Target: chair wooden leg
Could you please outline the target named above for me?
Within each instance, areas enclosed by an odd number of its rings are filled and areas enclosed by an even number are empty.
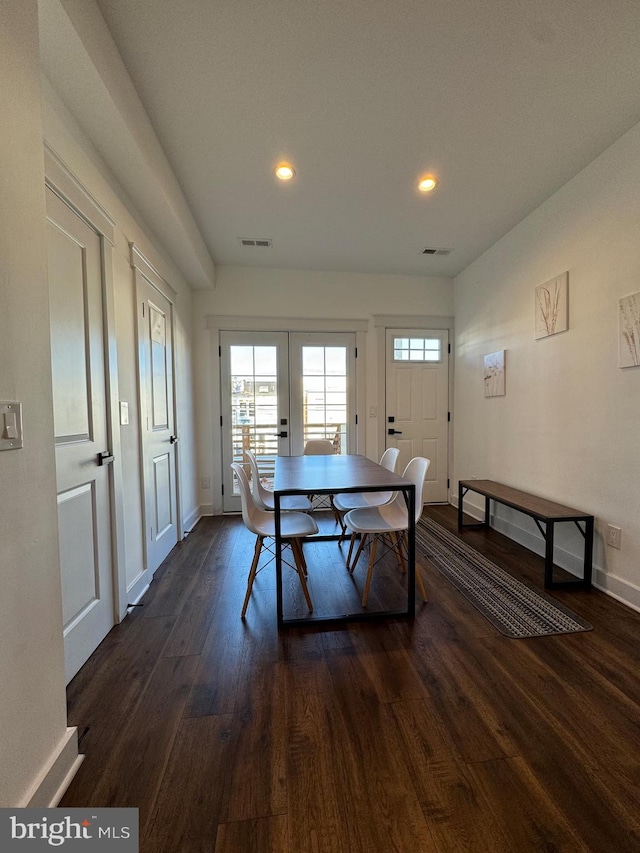
[[[428,599],[424,585],[420,568],[416,562],[415,571],[416,581],[420,591],[423,601],[427,603]]]
[[[352,532],[350,539],[349,551],[348,551],[346,563],[346,567],[350,572],[350,563],[353,550],[356,539],[357,534]]]
[[[415,572],[416,582],[421,594],[423,601],[427,603],[428,599],[421,574],[420,568],[416,561],[415,568]],[[404,532],[397,534],[398,553],[401,559],[403,568],[403,572],[406,572],[406,561],[404,552],[405,538]]]
[[[353,561],[349,567],[349,572],[351,573],[353,572],[365,546],[369,534],[361,534],[361,541],[359,546],[355,557]]]
[[[301,539],[296,540],[298,546],[299,552],[300,563],[302,567],[305,576],[309,575],[308,574],[308,569],[306,561],[303,550],[302,541]]]
[[[341,536],[343,536],[346,529],[342,522],[342,518],[339,511],[335,506],[333,501],[333,497],[334,496],[330,495],[330,504],[336,523],[340,526],[341,530]]]
[[[240,618],[245,618],[245,616],[252,589],[253,583],[256,575],[258,563],[263,544],[264,537],[258,536],[256,539],[254,554],[248,577],[247,585],[247,589]]]
[[[370,549],[368,568],[362,602],[362,606],[366,608],[375,560],[377,544],[377,536],[373,533],[373,540]]]
[[[297,571],[301,585],[308,607],[310,613],[313,613],[313,607],[305,577],[305,572],[302,564],[304,560],[301,545],[299,539],[291,539],[291,546]]]
[[[403,538],[402,534],[396,532],[394,535],[394,540],[396,553],[399,564],[403,574],[406,574],[407,568],[403,550]]]

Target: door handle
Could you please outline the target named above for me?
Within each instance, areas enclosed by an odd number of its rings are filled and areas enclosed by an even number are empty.
[[[107,451],[105,451],[98,454],[97,460],[99,466],[103,466],[112,463],[114,460],[114,455]]]
[[[288,437],[288,432],[283,430],[283,431],[273,434],[269,434],[272,436],[278,437],[280,438],[284,438]]]
[[[176,444],[178,441],[179,440],[177,436],[173,435],[171,435],[169,440],[171,444]]]
[[[392,428],[389,428],[388,431],[388,435],[401,434],[402,434],[402,431],[396,430]]]

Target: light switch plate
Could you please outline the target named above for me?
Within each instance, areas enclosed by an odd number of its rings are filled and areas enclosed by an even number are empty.
[[[22,416],[22,404],[14,401],[0,401],[0,451],[19,449],[23,447]]]

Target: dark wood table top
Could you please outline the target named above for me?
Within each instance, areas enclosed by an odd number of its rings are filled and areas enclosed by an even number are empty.
[[[413,486],[411,481],[389,471],[375,462],[362,455],[330,455],[306,456],[279,456],[275,458],[274,494],[314,494],[379,490],[383,491],[405,489]]]
[[[492,480],[460,480],[461,486],[540,519],[562,519],[566,520],[591,518],[592,516],[580,510],[560,504]]]

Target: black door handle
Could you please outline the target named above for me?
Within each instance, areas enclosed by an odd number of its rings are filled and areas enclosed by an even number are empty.
[[[173,435],[171,435],[169,440],[171,444],[176,444],[178,441],[179,440],[177,436]]]
[[[401,434],[402,434],[402,431],[399,431],[392,428],[389,428],[388,431],[388,435]]]
[[[105,451],[98,454],[98,465],[103,466],[112,463],[114,460],[114,455],[107,451]]]

